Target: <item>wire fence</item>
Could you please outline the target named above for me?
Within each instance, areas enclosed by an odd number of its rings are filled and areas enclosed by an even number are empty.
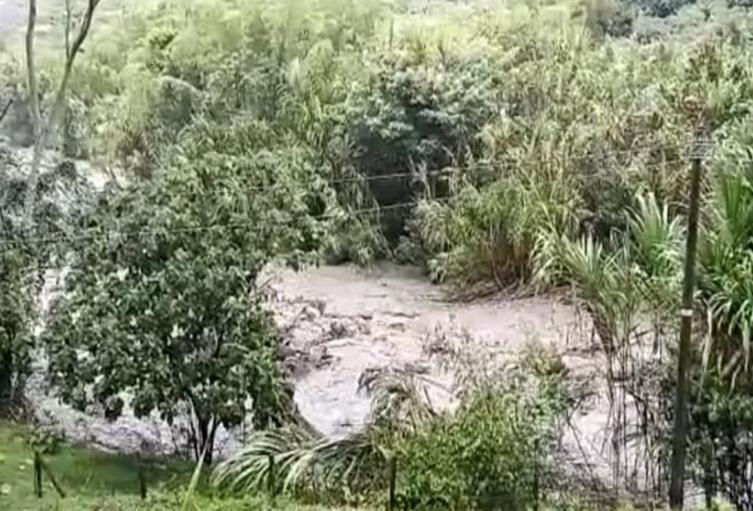
[[[400,487],[398,473],[400,466],[398,456],[392,456],[388,459],[386,480],[384,485],[385,493],[383,498],[387,511],[461,509],[471,502],[485,509],[515,509],[516,498],[509,493],[501,493],[480,489],[474,494],[442,493],[417,493],[412,490],[406,491]],[[620,504],[620,495],[606,488],[579,480],[563,478],[561,474],[553,475],[542,468],[531,477],[528,497],[529,509],[536,510],[543,509],[545,505],[559,502],[571,504],[576,503],[580,511],[611,509]],[[34,494],[40,499],[44,498],[45,478],[60,500],[75,495],[75,488],[65,488],[39,450],[34,450],[32,480]],[[278,461],[275,455],[267,455],[268,468],[266,478],[260,486],[260,492],[266,492],[273,506],[280,495],[284,485],[278,472]],[[149,484],[146,473],[147,464],[138,454],[133,468],[134,494],[138,494],[142,500],[146,500],[149,493]],[[662,502],[649,494],[638,500],[632,495],[634,503],[640,502],[648,509],[661,509]],[[703,501],[704,492],[698,490],[685,494],[689,501]]]
[[[67,233],[45,236],[22,236],[26,232],[33,231],[34,227],[15,230],[14,234],[22,234],[20,238],[0,240],[0,255],[8,246],[19,245],[42,245],[101,240],[111,235],[135,237],[162,234],[197,233],[216,230],[240,228],[250,226],[256,221],[251,220],[244,222],[231,222],[181,228],[153,230],[145,229],[126,232],[110,229],[105,232],[99,227],[80,228],[75,234]],[[327,180],[326,185],[334,187],[341,184],[369,183],[385,181],[416,179],[425,179],[441,176],[447,177],[475,169],[501,169],[520,166],[520,158],[498,158],[493,161],[485,161],[473,162],[461,169],[451,167],[438,170],[417,170],[374,175],[354,176]],[[641,146],[626,150],[608,151],[597,151],[577,156],[564,156],[563,160],[581,162],[585,161],[614,159],[622,155],[634,155],[654,150],[659,151],[676,148],[659,144],[652,146]],[[376,215],[391,211],[411,208],[417,206],[421,201],[410,201],[364,208],[348,209],[345,213],[357,216]],[[287,190],[285,184],[278,183],[267,186],[253,186],[246,189],[249,193],[262,195]],[[652,168],[687,162],[685,157],[675,157],[651,163],[637,163],[644,168]],[[324,213],[310,216],[314,220],[324,220],[337,218],[337,214]],[[437,197],[430,199],[434,202],[447,202],[452,197]]]

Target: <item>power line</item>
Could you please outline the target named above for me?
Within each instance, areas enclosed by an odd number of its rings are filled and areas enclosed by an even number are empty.
[[[415,177],[424,177],[442,175],[450,175],[454,172],[461,170],[466,171],[476,168],[505,166],[509,163],[513,163],[516,167],[520,165],[520,158],[509,157],[502,159],[498,158],[491,162],[472,162],[464,169],[448,167],[442,170],[422,171],[396,172],[387,174],[364,176],[355,176],[330,180],[326,183],[331,186],[346,183],[357,183]],[[640,147],[624,150],[599,152],[582,155],[576,158],[566,158],[572,161],[581,161],[599,156],[603,158],[620,154],[633,154],[649,149],[664,148],[658,145],[651,147]],[[401,207],[405,207],[405,203],[362,210],[350,211],[355,214],[378,212]],[[276,184],[269,186],[248,187],[246,191],[260,193],[268,193],[273,189],[278,188],[283,189],[281,185]],[[64,235],[55,237],[26,239],[25,242],[44,242],[71,239]],[[643,165],[647,166],[659,166],[671,163],[680,159],[672,159]],[[0,241],[0,246],[20,242],[14,240],[10,241]],[[90,228],[89,230],[97,230],[97,228]],[[25,230],[34,230],[30,228]]]
[[[103,239],[114,235],[129,236],[152,236],[165,233],[178,233],[205,232],[220,229],[228,229],[244,227],[249,225],[253,222],[249,221],[226,223],[220,223],[211,225],[161,230],[139,230],[128,232],[110,230],[103,233],[101,227],[93,227],[84,229],[74,236],[70,236],[64,233],[52,236],[0,241],[0,247],[18,244],[32,244],[37,245],[44,244]],[[408,208],[418,205],[419,201],[415,201],[347,211],[342,212],[346,214],[359,215],[376,214],[391,210]],[[415,172],[405,172],[382,175],[357,177],[337,180],[332,182],[368,181],[373,180],[416,176]],[[645,168],[657,167],[685,160],[677,158],[641,165]],[[338,216],[330,213],[309,217],[316,220],[334,219]],[[250,192],[269,193],[270,189],[261,187],[255,188],[251,187]],[[424,172],[424,175],[448,174],[448,170]],[[430,199],[434,202],[447,202],[451,197]],[[627,153],[631,151],[619,151],[619,153]]]
[[[492,161],[484,160],[472,161],[460,167],[449,165],[443,169],[429,170],[414,170],[372,175],[360,175],[324,180],[328,186],[351,183],[368,183],[373,181],[392,180],[411,178],[422,178],[436,176],[450,176],[454,173],[482,168],[509,168],[510,164],[519,167],[522,158],[526,158],[526,154],[519,157],[495,157]],[[574,157],[568,156],[562,159],[572,162],[587,161],[596,158],[603,159],[620,155],[635,154],[649,150],[673,149],[677,146],[657,144],[648,146],[636,147],[629,149],[608,151],[594,151]],[[271,190],[269,186],[252,186],[245,189],[249,192],[267,193]],[[15,231],[22,232],[35,229],[31,227]],[[657,164],[664,164],[675,160],[668,160],[664,162],[657,162]],[[272,188],[283,187],[278,184],[273,184]]]
[[[250,220],[239,222],[223,223],[201,226],[159,230],[149,229],[126,231],[111,230],[104,232],[98,226],[82,230],[85,233],[72,236],[65,234],[60,235],[19,240],[0,241],[0,247],[21,243],[44,244],[103,239],[107,239],[113,236],[153,236],[166,233],[193,233],[246,227],[254,222]],[[455,170],[469,170],[474,167],[496,167],[501,163],[514,162],[516,166],[520,164],[520,160],[516,158],[509,158],[490,162],[476,162],[463,169],[454,169],[450,168],[442,170],[419,172],[404,172],[370,176],[357,176],[332,180],[329,184],[351,182],[368,182],[374,180],[433,175],[450,174]],[[415,207],[423,201],[414,201],[341,212],[344,214],[361,215],[379,214],[387,211]],[[642,168],[660,167],[680,162],[686,162],[685,158],[673,158],[652,163],[640,164]],[[614,156],[620,154],[631,154],[646,150],[646,146],[627,150],[598,153],[600,157]],[[54,270],[60,267],[48,265],[38,265],[24,268],[20,271],[43,270]],[[330,213],[323,214],[309,217],[316,220],[335,219],[340,215]],[[449,202],[453,197],[432,198],[429,202]],[[250,190],[265,193],[269,193],[269,187],[265,188],[259,187]],[[736,162],[753,162],[753,158],[735,158]],[[596,154],[590,154],[574,159],[581,160],[588,158],[593,158]],[[662,146],[654,146],[655,149]]]
[[[94,227],[82,230],[92,232],[91,236],[87,234],[71,236],[64,234],[53,236],[0,241],[0,247],[16,244],[32,244],[37,245],[53,243],[80,241],[91,241],[101,239],[106,239],[112,236],[138,237],[145,236],[154,236],[168,233],[173,234],[205,232],[216,230],[240,228],[255,224],[256,220],[248,220],[239,222],[221,223],[209,225],[168,229],[145,229],[129,231],[108,230],[104,232],[100,227]],[[343,211],[344,214],[361,215],[375,214],[387,211],[412,207],[418,205],[421,201],[414,201],[374,207]],[[320,220],[335,220],[339,215],[326,213],[319,215],[311,215],[309,219]],[[437,202],[445,202],[449,198],[439,198],[431,200]]]
[[[114,235],[139,236],[155,235],[162,233],[198,232],[243,227],[249,225],[250,221],[164,230],[143,230],[127,233],[110,230],[104,234],[101,228],[95,227],[82,230],[83,234],[72,236],[65,234],[53,236],[0,241],[0,247],[23,243],[42,244],[101,239],[105,237]],[[493,161],[483,161],[471,162],[463,169],[448,167],[442,170],[397,172],[386,174],[366,176],[355,176],[330,180],[326,183],[331,186],[344,183],[360,183],[383,180],[434,176],[439,175],[449,175],[458,170],[466,172],[475,168],[491,168],[504,167],[511,163],[516,167],[520,166],[520,158],[513,157],[497,158]],[[584,161],[596,158],[601,159],[614,158],[619,155],[636,154],[647,151],[666,149],[676,149],[675,145],[636,146],[630,149],[611,151],[596,151],[575,157],[566,157],[562,160],[577,161]],[[355,210],[344,212],[355,215],[376,214],[387,211],[415,206],[419,202],[408,202],[396,204]],[[685,160],[681,158],[670,159],[651,163],[641,164],[643,168],[649,168],[667,165]],[[268,193],[279,186],[275,184],[267,187],[250,187],[247,191],[259,193]],[[334,217],[331,213],[311,217],[320,220]],[[446,201],[450,198],[433,199],[433,201]]]

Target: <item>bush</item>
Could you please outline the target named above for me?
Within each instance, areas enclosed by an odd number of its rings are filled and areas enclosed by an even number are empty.
[[[368,188],[380,205],[390,205],[410,202],[424,194],[445,195],[448,191],[435,174],[447,167],[460,165],[480,150],[479,134],[484,125],[494,116],[497,100],[493,85],[492,61],[484,58],[462,59],[440,48],[436,54],[429,48],[406,45],[394,56],[385,57],[378,63],[368,88],[351,98],[347,128],[348,137],[354,142],[353,161],[358,172],[371,181]],[[388,236],[394,243],[403,231],[405,218],[410,210],[404,210],[387,228]],[[402,176],[388,179],[372,179],[395,174]]]
[[[413,239],[420,244],[431,276],[436,281],[448,281],[461,290],[471,289],[478,283],[491,283],[500,288],[528,281],[531,277],[532,259],[539,234],[545,228],[552,228],[560,232],[572,232],[575,226],[575,213],[578,201],[573,184],[560,177],[547,181],[542,175],[538,180],[527,179],[523,172],[507,179],[501,179],[487,187],[463,186],[451,200],[445,203],[428,201],[420,203],[411,224]]]
[[[398,457],[398,488],[400,496],[410,508],[432,509],[525,509],[542,499],[541,491],[546,486],[547,456],[554,436],[556,419],[563,406],[562,396],[550,380],[527,376],[505,384],[489,382],[473,386],[454,413],[441,417],[414,435],[398,442],[395,451]]]

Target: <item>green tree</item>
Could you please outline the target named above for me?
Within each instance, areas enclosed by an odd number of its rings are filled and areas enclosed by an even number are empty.
[[[128,398],[136,416],[143,417],[155,411],[170,424],[187,406],[190,410],[193,449],[197,457],[204,451],[210,463],[216,428],[237,426],[246,418],[250,402],[257,428],[279,420],[289,404],[277,358],[276,336],[270,316],[262,308],[255,284],[260,270],[277,254],[295,266],[318,248],[323,233],[322,206],[326,197],[304,155],[292,148],[284,152],[245,152],[237,145],[226,153],[210,152],[200,157],[175,156],[151,181],[107,196],[74,245],[77,256],[67,281],[67,294],[55,305],[45,341],[50,355],[50,374],[59,385],[63,400],[83,409],[91,399],[103,406],[107,418],[119,417]],[[188,140],[187,147],[195,146],[196,140]]]
[[[3,171],[0,175],[0,413],[6,413],[22,405],[24,384],[30,370],[31,356],[35,344],[32,328],[37,318],[37,297],[42,287],[44,270],[56,254],[55,247],[42,241],[56,238],[90,206],[91,187],[78,173],[74,165],[69,162],[53,165],[48,161],[44,162],[48,168],[38,178],[31,226],[24,226],[23,203],[27,188],[26,170],[11,151],[0,149],[0,163]]]
[[[30,328],[33,320],[33,293],[28,271],[24,268],[30,259],[24,249],[10,248],[5,247],[0,253],[0,414],[5,413],[21,399],[25,377],[28,375],[33,341]],[[9,239],[4,237],[5,242]]]

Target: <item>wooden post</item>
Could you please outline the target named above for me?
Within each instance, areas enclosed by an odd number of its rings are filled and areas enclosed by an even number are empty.
[[[540,467],[538,461],[540,442],[538,438],[535,441],[535,451],[536,461],[534,465],[533,484],[534,501],[532,511],[539,511],[540,489]]]
[[[690,364],[692,321],[694,312],[693,301],[695,282],[695,267],[697,248],[702,158],[699,145],[697,140],[691,158],[690,189],[687,242],[686,248],[682,302],[677,374],[672,445],[670,484],[670,506],[674,511],[683,509],[684,493],[684,481],[688,424],[687,404],[689,397],[688,369]]]
[[[394,454],[390,456],[389,463],[389,488],[388,505],[387,507],[388,511],[394,511],[396,504],[396,485],[397,463],[397,458]]]
[[[137,468],[137,472],[139,483],[139,491],[141,499],[145,500],[147,496],[147,489],[146,480],[144,475],[144,471],[143,462],[140,454],[137,454],[137,461],[138,465]]]
[[[42,469],[50,480],[53,486],[58,493],[61,498],[65,498],[65,493],[62,488],[58,483],[49,467],[43,460],[40,455],[38,458]]]
[[[38,498],[42,498],[43,494],[42,481],[42,472],[39,452],[35,450],[34,457],[34,486],[35,492]]]
[[[276,483],[276,479],[275,460],[274,455],[269,455],[268,458],[269,467],[268,482],[268,489],[273,505],[276,497],[276,490],[277,486]]]

